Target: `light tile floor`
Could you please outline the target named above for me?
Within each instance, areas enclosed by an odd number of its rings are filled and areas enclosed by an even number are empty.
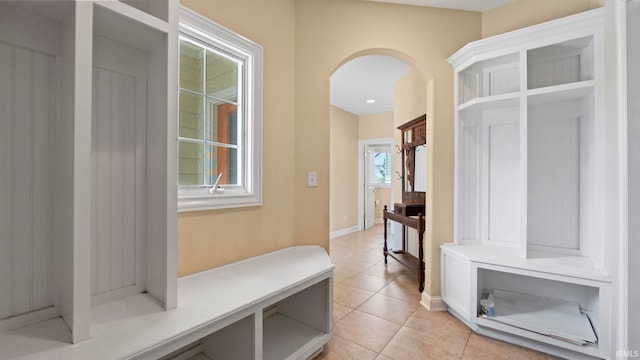
[[[388,264],[384,264],[382,252],[383,236],[383,226],[379,225],[370,230],[354,233],[331,240],[331,258],[335,266],[334,283],[334,336],[316,360],[358,360],[362,359],[389,360],[463,359],[468,360],[522,360],[527,359],[546,360],[558,358],[476,334],[447,312],[429,312],[421,305],[416,276],[409,270],[390,258]]]

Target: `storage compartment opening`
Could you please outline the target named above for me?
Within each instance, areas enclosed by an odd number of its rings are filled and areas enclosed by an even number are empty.
[[[168,0],[119,0],[122,2],[143,12],[147,13],[164,21],[168,21]]]
[[[528,84],[528,89],[533,89],[594,79],[593,48],[593,37],[589,36],[527,51],[527,64],[528,70],[527,74]]]
[[[219,330],[160,359],[161,360],[243,360],[255,358],[255,319],[254,315],[250,315]]]
[[[587,96],[530,106],[528,112],[528,165],[527,244],[529,249],[553,252],[579,256],[587,256],[598,251],[588,249],[593,242],[590,238],[590,227],[595,224],[585,219],[593,218],[591,214],[595,205],[595,192],[594,170],[596,166],[593,145],[596,136],[593,118],[593,97],[591,91]]]
[[[139,293],[146,292],[166,306],[167,296],[166,252],[167,206],[166,176],[167,84],[166,34],[96,4],[94,8],[92,135],[92,213],[93,223],[91,273],[92,304],[101,304]]]
[[[66,145],[73,142],[73,133],[67,132],[70,116],[64,109],[73,107],[72,73],[66,65],[73,62],[73,55],[66,46],[73,37],[70,30],[75,6],[72,1],[44,2],[11,1],[0,3],[0,169],[0,286],[0,331],[6,331],[60,316],[61,312],[58,306],[68,294],[64,292],[67,277],[64,269],[72,254],[71,238],[66,229],[72,222],[73,200],[71,195],[73,150]]]
[[[468,243],[479,242],[515,247],[519,246],[520,242],[519,226],[520,200],[520,141],[519,106],[503,108],[489,108],[482,111],[478,110],[461,112],[459,138],[460,147],[458,169],[461,176],[458,193],[460,203],[463,205],[459,207],[460,240]]]
[[[330,303],[331,299],[327,299],[330,295],[331,279],[326,279],[276,303],[274,307],[268,308],[265,313],[263,334],[264,360],[275,360],[293,358],[305,358],[316,352],[325,343],[321,340],[331,332],[331,315]]]
[[[504,325],[532,332],[579,346],[597,346],[598,326],[599,289],[595,287],[503,272],[486,269],[478,269],[477,316],[498,324],[496,328],[503,329]],[[489,299],[494,307],[493,314],[486,314],[486,303],[481,304],[482,299]]]
[[[459,105],[476,98],[505,94],[519,91],[519,55],[516,53],[483,61],[472,65],[459,73]]]

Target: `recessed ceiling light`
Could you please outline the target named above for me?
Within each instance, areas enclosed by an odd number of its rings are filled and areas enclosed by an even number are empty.
[[[372,104],[376,102],[376,100],[374,99],[369,99],[365,101],[368,102],[366,103]]]

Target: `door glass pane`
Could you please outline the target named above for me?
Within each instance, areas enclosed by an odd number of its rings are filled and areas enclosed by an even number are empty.
[[[188,89],[196,92],[203,93],[204,54],[204,50],[200,47],[183,40],[180,40],[180,88]]]
[[[234,102],[237,102],[238,96],[238,72],[239,65],[238,63],[213,52],[207,50],[207,79],[206,94],[212,96]]]
[[[179,137],[202,140],[204,135],[202,110],[202,97],[185,91],[180,91],[179,98]]]
[[[178,150],[179,154],[178,169],[178,185],[204,185],[204,145],[180,141]]]
[[[239,185],[240,181],[239,176],[238,149],[234,148],[221,147],[217,146],[207,146],[207,159],[210,170],[210,183],[213,184],[220,173],[223,174],[219,183],[221,185]]]
[[[378,184],[390,184],[391,174],[391,161],[389,152],[376,152],[374,153],[371,179],[371,183]]]
[[[207,141],[219,142],[220,143],[236,145],[238,144],[238,129],[237,108],[236,104],[228,103],[215,99],[207,98],[207,126],[208,132]]]

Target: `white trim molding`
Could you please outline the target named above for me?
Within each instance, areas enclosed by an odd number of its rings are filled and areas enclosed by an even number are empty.
[[[330,239],[332,239],[349,234],[360,231],[359,226],[356,225],[351,227],[338,230],[330,232]]]
[[[423,291],[420,303],[425,308],[430,311],[447,311],[449,306],[445,303],[440,296],[433,296]]]

